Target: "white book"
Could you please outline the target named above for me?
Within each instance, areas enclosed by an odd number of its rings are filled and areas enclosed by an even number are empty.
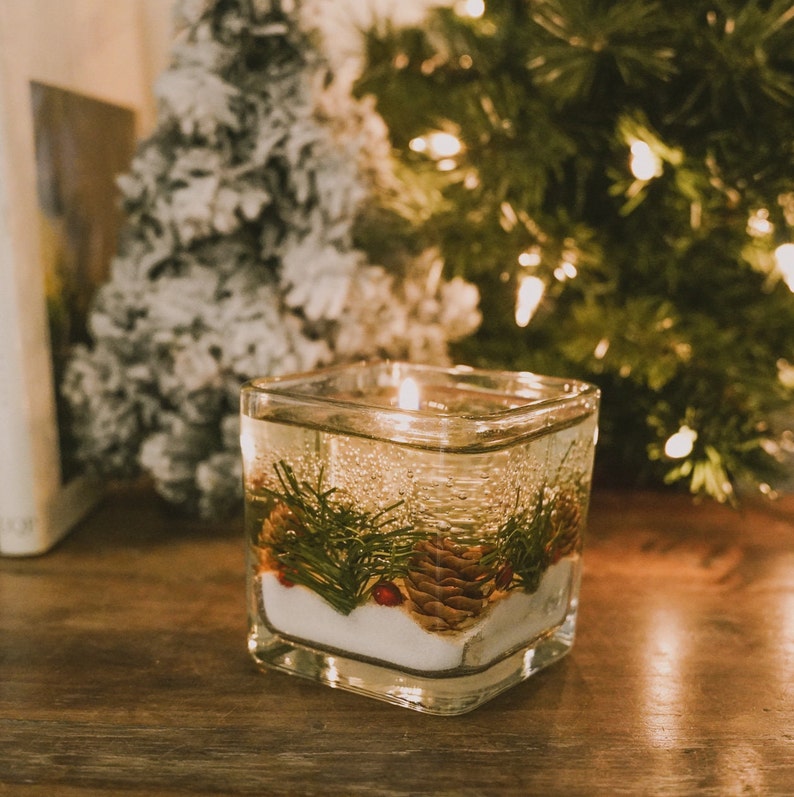
[[[82,473],[73,456],[59,396],[59,374],[70,345],[84,335],[89,295],[103,280],[116,245],[115,233],[121,221],[114,178],[128,169],[135,142],[154,121],[154,105],[151,88],[158,64],[164,57],[170,25],[171,2],[143,0],[1,0],[0,5],[0,555],[31,555],[46,552],[91,508],[101,495],[99,484]]]

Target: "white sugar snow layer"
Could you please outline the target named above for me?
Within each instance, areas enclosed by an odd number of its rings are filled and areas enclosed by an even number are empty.
[[[427,631],[415,622],[405,609],[368,603],[355,609],[348,615],[343,615],[312,591],[299,585],[288,587],[281,584],[274,572],[266,572],[261,575],[262,597],[268,624],[278,632],[320,647],[328,647],[415,670],[430,671],[450,670],[462,666],[482,666],[561,624],[567,614],[574,572],[573,563],[564,560],[549,568],[543,577],[537,591],[531,594],[516,590],[492,605],[474,626],[458,632],[441,634]]]

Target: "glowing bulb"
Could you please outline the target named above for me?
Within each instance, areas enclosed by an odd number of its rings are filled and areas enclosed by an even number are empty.
[[[769,235],[774,231],[774,225],[769,219],[769,211],[765,209],[759,209],[750,215],[747,226],[747,231],[751,236],[758,237]]]
[[[596,346],[594,350],[593,355],[596,359],[601,360],[605,357],[609,349],[610,345],[610,340],[607,338],[602,338]]]
[[[697,436],[697,432],[685,425],[682,425],[677,432],[670,436],[665,443],[664,450],[665,455],[673,459],[678,459],[686,457],[692,452]]]
[[[791,364],[786,360],[782,358],[777,361],[778,377],[779,379],[784,386],[789,389],[794,389],[794,364]]]
[[[573,279],[577,276],[578,272],[577,268],[572,262],[568,261],[564,261],[561,266],[562,269],[568,279]]]
[[[426,139],[422,137],[414,137],[409,143],[409,148],[413,151],[418,153],[422,153],[426,151],[428,146]]]
[[[484,0],[461,0],[456,5],[456,9],[459,15],[474,18],[479,18],[483,16],[485,12],[485,4]]]
[[[427,147],[432,157],[437,158],[450,158],[456,155],[461,151],[462,147],[460,140],[452,134],[440,131],[437,131],[430,134],[427,141]]]
[[[790,290],[794,293],[794,243],[786,243],[778,247],[774,252],[777,268]]]
[[[474,172],[468,172],[464,178],[464,187],[469,190],[473,190],[479,187],[480,181],[478,175]]]
[[[517,296],[515,315],[516,324],[520,327],[526,327],[535,313],[545,293],[545,283],[538,277],[529,275],[525,275],[520,278]]]
[[[535,250],[525,251],[520,253],[518,257],[518,263],[523,267],[536,267],[540,265],[541,261],[541,256],[539,252]]]
[[[405,410],[418,410],[420,407],[420,402],[419,389],[417,384],[413,378],[407,377],[402,382],[399,389],[398,400],[398,408]]]
[[[455,169],[458,163],[452,158],[443,158],[437,162],[437,168],[441,171],[451,171]]]
[[[635,140],[631,145],[631,150],[630,169],[636,179],[646,181],[658,176],[662,174],[661,161],[653,152],[649,145],[643,141]]]

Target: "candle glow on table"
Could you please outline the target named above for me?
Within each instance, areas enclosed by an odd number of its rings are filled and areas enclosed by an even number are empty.
[[[596,388],[576,381],[464,368],[440,369],[385,361],[338,367],[292,377],[255,380],[243,387],[241,425],[248,545],[249,651],[259,664],[427,712],[451,715],[468,711],[567,653],[572,645],[599,399]]]

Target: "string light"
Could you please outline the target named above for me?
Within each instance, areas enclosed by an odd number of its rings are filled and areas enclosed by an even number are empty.
[[[476,172],[472,171],[468,171],[465,176],[463,183],[464,187],[469,190],[474,190],[480,186],[480,180]]]
[[[518,223],[518,217],[515,210],[509,202],[506,201],[501,203],[500,208],[500,225],[505,231],[509,232],[513,230]]]
[[[545,283],[539,277],[532,275],[522,275],[519,279],[515,313],[515,323],[522,328],[526,327],[534,315],[545,293]]]
[[[439,158],[452,157],[460,153],[462,146],[460,140],[452,134],[440,131],[432,132],[428,137],[428,148],[432,157]]]
[[[578,271],[573,261],[576,257],[572,255],[568,255],[554,271],[554,276],[558,281],[562,282],[568,279],[573,279],[577,276]]]
[[[455,135],[442,131],[435,131],[426,135],[413,138],[409,143],[409,147],[413,152],[425,154],[437,161],[437,167],[442,171],[450,171],[456,168],[457,164],[453,157],[462,151],[462,143]]]
[[[774,232],[775,226],[769,219],[769,212],[765,207],[752,213],[748,219],[747,230],[748,234],[754,237],[759,237],[766,236]]]
[[[485,4],[484,0],[460,0],[455,7],[456,12],[461,16],[466,16],[472,18],[479,18],[483,16],[485,12]]]
[[[535,249],[520,252],[518,259],[518,263],[523,267],[528,268],[540,266],[541,261],[541,256],[539,251]]]
[[[782,209],[787,224],[794,227],[794,192],[786,192],[778,196],[778,204]]]
[[[772,500],[777,500],[779,497],[779,493],[767,483],[763,482],[758,485],[758,489],[761,494],[768,498]]]
[[[598,343],[595,348],[593,354],[594,358],[598,360],[602,360],[606,355],[609,349],[610,345],[610,340],[607,338],[602,338]]]
[[[445,58],[439,53],[437,53],[421,62],[420,68],[421,74],[428,76],[433,74],[435,70],[445,63]]]
[[[630,160],[630,169],[635,178],[643,181],[647,181],[662,174],[662,165],[661,161],[646,142],[638,140],[634,140],[630,146],[631,157]]]
[[[778,377],[781,383],[788,389],[794,389],[794,364],[789,363],[786,359],[781,358],[777,361]]]
[[[679,459],[688,456],[693,450],[695,442],[698,436],[696,431],[685,425],[682,425],[677,432],[670,436],[665,443],[664,450],[665,455],[672,459]]]
[[[786,284],[793,293],[794,291],[794,243],[787,243],[778,246],[774,253],[777,268]]]
[[[690,202],[690,225],[693,230],[697,230],[700,229],[702,222],[702,204],[697,201]]]

